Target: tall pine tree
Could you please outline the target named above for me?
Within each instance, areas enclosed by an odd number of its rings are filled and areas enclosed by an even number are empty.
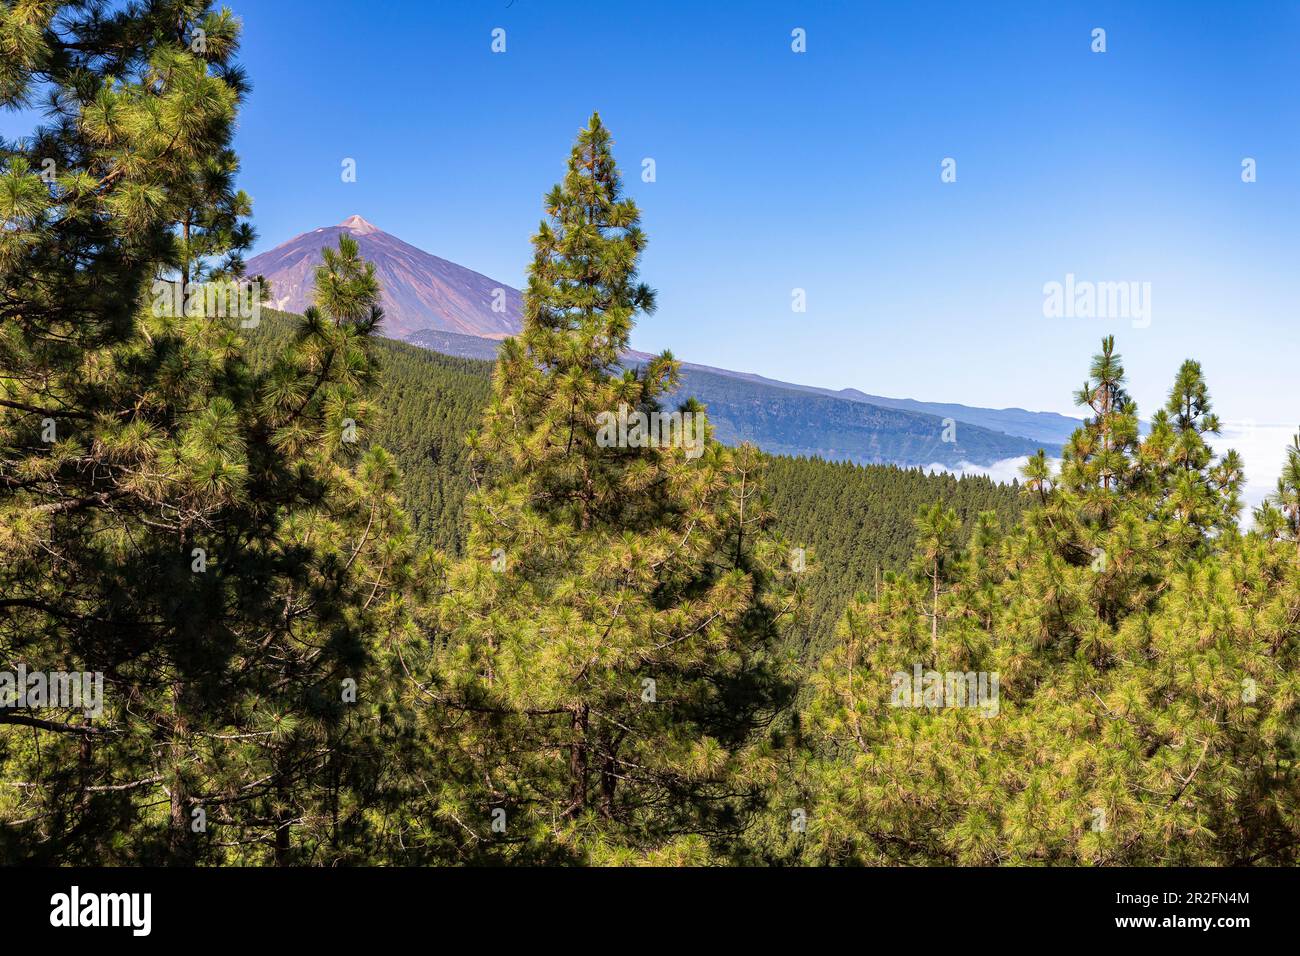
[[[464,827],[467,853],[608,862],[705,860],[725,849],[761,804],[761,734],[787,692],[771,650],[793,598],[783,592],[788,557],[766,528],[770,517],[754,495],[759,460],[752,449],[727,450],[690,426],[703,409],[688,401],[665,441],[618,440],[609,419],[663,413],[659,399],[676,385],[677,363],[667,352],[639,368],[623,367],[635,315],[654,311],[654,293],[637,279],[637,261],[646,244],[636,204],[623,194],[608,131],[595,114],[572,150],[564,180],[545,196],[546,219],[534,237],[522,335],[503,344],[482,429],[469,440],[481,478],[470,502],[469,558],[450,570],[438,641],[436,700],[465,759],[464,785],[441,793],[437,811]]]
[[[248,335],[236,316],[159,306],[154,281],[238,274],[246,200],[233,190],[230,139],[244,84],[235,62],[239,23],[201,2],[162,2],[114,7],[77,2],[0,6],[0,93],[9,107],[48,90],[50,122],[0,154],[0,671],[102,673],[103,711],[34,700],[0,709],[0,859],[51,862],[299,862],[345,858],[347,835],[367,831],[367,807],[382,800],[360,767],[372,767],[383,700],[394,696],[392,634],[409,636],[402,597],[415,556],[394,495],[395,471],[381,449],[364,450],[375,371],[369,339],[380,318],[374,279],[347,243],[322,267],[320,301],[270,367],[254,371],[244,359]]]

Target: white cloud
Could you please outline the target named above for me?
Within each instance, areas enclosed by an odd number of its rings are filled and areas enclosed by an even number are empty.
[[[1026,455],[997,461],[990,465],[984,466],[962,461],[955,467],[934,463],[924,468],[928,473],[947,472],[960,476],[977,475],[987,476],[1000,483],[1009,483],[1013,480],[1022,478],[1021,470],[1028,461]]]
[[[1248,511],[1261,503],[1265,497],[1273,491],[1285,459],[1285,450],[1297,429],[1295,425],[1279,424],[1264,424],[1248,421],[1223,422],[1221,436],[1211,436],[1211,445],[1220,453],[1234,447],[1243,457],[1246,476],[1243,496],[1248,506]],[[1244,523],[1249,525],[1248,515]]]
[[[1285,459],[1285,451],[1297,429],[1293,424],[1265,424],[1248,421],[1222,422],[1222,435],[1210,437],[1210,443],[1219,455],[1233,447],[1242,455],[1246,476],[1243,491],[1246,508],[1243,513],[1243,524],[1249,528],[1251,511],[1273,490]],[[951,467],[936,463],[927,467],[926,471],[932,473],[945,471],[957,475],[985,475],[1000,483],[1009,483],[1014,479],[1022,478],[1020,471],[1028,459],[1022,456],[998,461],[986,466],[963,462]],[[1059,461],[1051,461],[1054,471],[1059,465]]]

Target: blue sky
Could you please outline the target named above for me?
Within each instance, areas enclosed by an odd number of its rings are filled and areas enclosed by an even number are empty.
[[[651,240],[642,273],[660,292],[661,311],[637,328],[635,345],[702,362],[878,394],[1068,411],[1101,334],[1116,332],[1143,409],[1152,410],[1187,354],[1203,359],[1224,415],[1264,422],[1300,422],[1296,283],[1300,273],[1300,3],[744,3],[383,2],[365,10],[354,3],[235,0],[246,27],[244,60],[255,85],[237,138],[264,248],[355,212],[417,246],[512,284],[521,284],[543,192],[559,177],[573,134],[594,108],[604,116]],[[1150,281],[1151,325],[1042,316],[1043,284],[1070,273],[1093,281]],[[1241,183],[1241,158],[1257,159],[1258,182]],[[807,54],[790,51],[792,28],[807,29]],[[342,158],[358,160],[358,182],[341,182]],[[1092,28],[1107,29],[1107,53],[1090,51]],[[957,159],[957,183],[939,181],[944,157]],[[807,289],[807,313],[791,312],[791,289]],[[639,180],[643,157],[656,160],[657,182]],[[489,50],[494,27],[507,30],[504,55]]]
[[[521,285],[543,193],[560,176],[573,135],[594,108],[602,112],[651,241],[642,274],[660,292],[660,312],[635,330],[634,346],[789,380],[895,396],[1074,412],[1071,398],[1103,333],[1116,333],[1144,414],[1160,403],[1182,358],[1201,358],[1224,418],[1288,427],[1300,421],[1296,284],[1300,266],[1300,2],[1258,2],[740,3],[502,0],[495,2],[229,0],[246,25],[243,61],[255,84],[236,139],[263,249],[356,212],[415,245],[511,284]],[[1150,282],[1151,323],[1043,316],[1043,285],[1069,273],[1086,280]],[[358,182],[340,181],[345,156],[358,162]],[[658,164],[655,184],[639,180],[644,156]],[[807,313],[791,312],[793,288],[807,290]],[[807,53],[792,53],[790,32],[807,30]],[[506,29],[506,53],[491,53],[491,30]],[[1257,161],[1258,182],[1240,181],[1244,157]],[[939,181],[945,157],[957,160],[957,182]],[[1090,50],[1095,27],[1106,29],[1107,52]]]

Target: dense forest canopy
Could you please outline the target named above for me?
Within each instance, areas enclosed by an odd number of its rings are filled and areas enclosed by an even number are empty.
[[[768,455],[718,441],[699,402],[674,398],[681,366],[669,352],[629,370],[620,364],[633,324],[653,316],[657,298],[637,270],[648,239],[618,174],[612,135],[597,114],[581,129],[533,239],[522,334],[505,342],[493,369],[379,339],[378,280],[347,235],[321,256],[314,305],[302,315],[231,315],[191,306],[190,292],[229,282],[266,294],[242,267],[253,237],[230,135],[249,86],[236,62],[240,23],[196,0],[142,4],[34,3],[0,5],[0,104],[16,108],[51,90],[46,122],[27,139],[0,144],[0,862],[92,864],[1294,864],[1300,854],[1300,435],[1272,496],[1241,531],[1241,459],[1212,446],[1219,427],[1200,365],[1188,359],[1143,434],[1115,340],[1106,337],[1075,400],[1087,416],[1055,464],[1039,453],[1018,485]],[[701,423],[705,442],[610,440],[600,422],[612,412]]]
[[[854,594],[877,587],[885,572],[903,569],[910,557],[916,534],[913,519],[919,507],[940,501],[956,510],[966,534],[972,531],[981,511],[994,511],[1004,523],[1014,522],[1025,505],[1018,485],[1002,486],[985,477],[927,473],[918,469],[825,462],[819,459],[771,456],[766,463],[764,489],[776,526],[792,547],[803,547],[810,572],[806,581],[807,613],[798,633],[812,656],[825,649],[840,614]],[[382,372],[376,390],[377,417],[368,441],[391,452],[403,476],[398,496],[415,532],[422,540],[452,555],[462,555],[467,529],[463,500],[471,487],[468,450],[463,439],[480,418],[490,393],[491,362],[448,356],[387,339],[377,339],[374,350]],[[249,361],[255,366],[269,361],[291,338],[296,317],[263,309],[259,329],[246,335]]]

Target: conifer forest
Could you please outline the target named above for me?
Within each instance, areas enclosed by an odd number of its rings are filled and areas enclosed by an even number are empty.
[[[1037,346],[1071,370],[1052,391],[1023,378],[1025,407],[1074,409],[1060,440],[918,407],[764,384],[730,373],[711,380],[670,350],[638,351],[675,333],[672,258],[654,259],[656,239],[728,214],[669,198],[641,158],[656,131],[600,107],[625,51],[556,50],[530,98],[565,84],[588,105],[547,136],[562,149],[517,145],[533,196],[512,211],[537,223],[496,240],[519,269],[518,300],[461,283],[457,316],[503,316],[470,353],[410,343],[402,325],[417,309],[364,219],[334,230],[291,272],[270,272],[240,124],[262,87],[249,66],[259,18],[198,0],[0,0],[0,315],[0,864],[52,867],[1288,867],[1300,862],[1300,433],[1274,447],[1269,470],[1232,445],[1217,345],[1191,332],[1176,339],[1172,379],[1151,381],[1143,321],[1093,322],[1069,345]],[[421,197],[440,188],[416,153],[393,159],[390,188]],[[943,429],[968,429],[959,455],[1015,458],[1014,474],[946,465]],[[725,428],[693,384],[730,382]],[[334,63],[303,84],[373,83]],[[793,19],[773,43],[788,58],[802,54]],[[1002,387],[1020,374],[1005,366],[963,379]],[[472,169],[486,143],[464,141],[457,162]],[[846,186],[842,216],[857,217],[862,186]],[[977,189],[974,148],[954,188]],[[1295,356],[1293,335],[1253,346]],[[861,231],[905,228],[862,213]],[[833,37],[808,30],[808,60]],[[491,146],[539,135],[539,121]]]

